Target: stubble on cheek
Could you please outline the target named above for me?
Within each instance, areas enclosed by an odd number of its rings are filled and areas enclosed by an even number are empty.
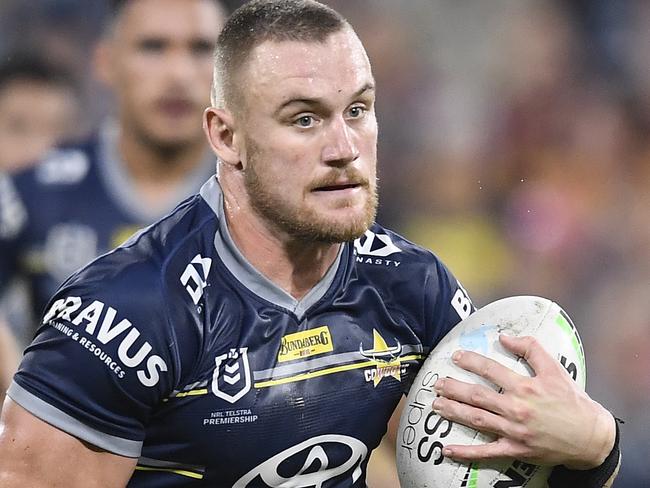
[[[253,210],[272,226],[286,233],[296,239],[308,242],[331,243],[346,242],[360,237],[374,221],[377,205],[377,195],[376,186],[371,184],[364,188],[365,196],[363,209],[360,214],[351,210],[349,214],[337,219],[329,217],[317,208],[307,203],[309,199],[309,194],[302,192],[296,201],[292,201],[288,194],[294,190],[264,180],[257,170],[254,158],[249,158],[249,164],[244,173],[245,185]],[[350,201],[342,200],[338,210],[343,210],[352,206]]]

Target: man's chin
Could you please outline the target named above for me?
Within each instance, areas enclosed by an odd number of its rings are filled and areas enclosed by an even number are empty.
[[[343,205],[339,207],[320,209],[315,208],[311,211],[313,218],[311,222],[317,224],[310,227],[319,229],[315,232],[319,235],[321,241],[331,243],[351,241],[360,237],[367,231],[374,221],[376,213],[377,204],[376,199],[371,198],[355,205]]]
[[[351,241],[362,236],[372,223],[372,219],[363,214],[355,215],[350,216],[349,213],[345,217],[333,218],[329,215],[321,215],[312,222],[311,230],[315,240],[327,243],[337,243]]]
[[[149,144],[160,151],[172,154],[180,152],[198,143],[196,141],[203,141],[201,133],[198,137],[195,131],[191,134],[177,133],[165,130],[166,131],[156,131],[151,133],[148,138]]]

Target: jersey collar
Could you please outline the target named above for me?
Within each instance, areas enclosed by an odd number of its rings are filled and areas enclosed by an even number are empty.
[[[223,194],[216,176],[212,176],[201,188],[200,194],[216,215],[219,222],[219,231],[215,234],[214,244],[218,255],[226,267],[237,280],[253,293],[271,303],[291,311],[301,320],[304,316],[306,311],[322,299],[334,281],[341,263],[344,250],[347,246],[341,246],[336,259],[322,279],[301,299],[297,300],[258,271],[246,258],[237,247],[232,238],[227,227],[224,210]]]

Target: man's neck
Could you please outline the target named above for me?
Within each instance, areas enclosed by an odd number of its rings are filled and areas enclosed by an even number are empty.
[[[206,146],[201,138],[194,144],[188,144],[181,147],[167,149],[146,143],[129,133],[131,131],[121,131],[118,140],[119,153],[133,184],[140,196],[147,204],[149,208],[164,210],[169,206],[169,194],[175,194],[175,189],[184,182],[188,174],[192,172],[198,165],[202,164],[206,151]]]
[[[292,239],[278,231],[274,231],[235,193],[223,187],[224,199],[224,210],[229,232],[238,249],[257,270],[275,284],[297,300],[303,298],[325,275],[337,258],[341,243],[330,244],[299,241]]]

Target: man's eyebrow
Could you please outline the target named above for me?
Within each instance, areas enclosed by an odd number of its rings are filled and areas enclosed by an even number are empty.
[[[370,82],[368,82],[357,92],[353,95],[353,98],[357,98],[361,96],[367,92],[374,92],[375,90],[375,84]]]
[[[300,97],[298,98],[292,98],[283,103],[276,111],[276,113],[280,113],[284,109],[294,104],[302,104],[310,106],[324,106],[325,104],[322,98],[316,97],[312,98]],[[375,92],[375,84],[370,82],[365,84],[362,88],[355,93],[353,95],[351,98],[355,99],[359,97],[368,92]]]

